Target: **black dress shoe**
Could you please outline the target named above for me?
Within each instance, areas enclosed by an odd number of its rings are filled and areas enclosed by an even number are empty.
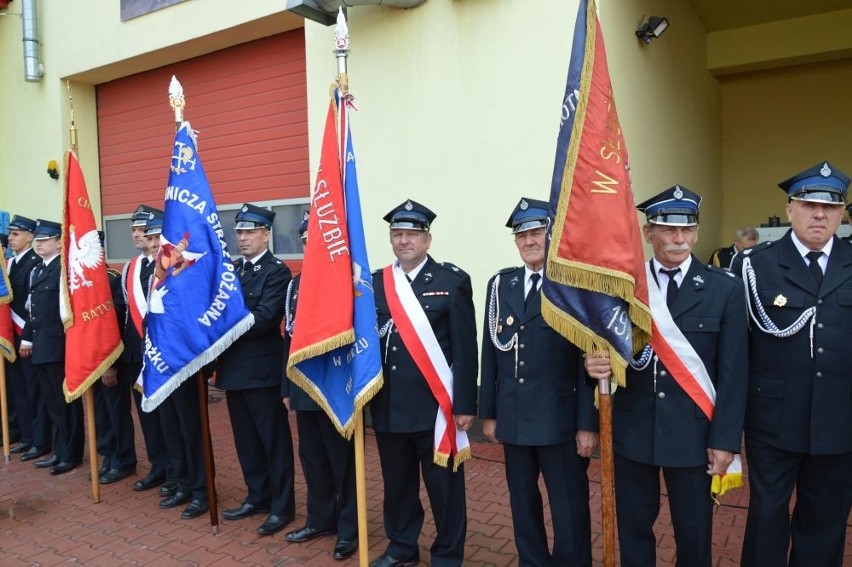
[[[209,508],[209,504],[207,500],[196,499],[192,499],[186,509],[182,512],[181,517],[183,519],[193,519],[207,512]]]
[[[270,509],[268,505],[257,505],[246,502],[243,502],[239,507],[231,509],[223,510],[222,515],[225,520],[237,520],[245,518],[258,513],[268,513]]]
[[[299,529],[290,532],[285,535],[286,540],[292,543],[301,543],[310,541],[318,537],[335,534],[334,530],[327,530],[312,528],[307,525]]]
[[[191,501],[191,493],[187,491],[187,492],[178,491],[171,496],[163,500],[159,503],[159,507],[163,509],[167,509],[175,507],[179,505]]]
[[[37,468],[49,468],[54,466],[58,464],[60,459],[55,455],[51,455],[49,458],[41,460],[35,461],[34,466]]]
[[[385,553],[375,560],[370,562],[369,567],[410,567],[416,565],[420,560],[406,561],[397,559]]]
[[[27,461],[35,459],[41,457],[45,455],[49,452],[49,448],[33,446],[21,455],[21,461]]]
[[[10,449],[10,454],[17,454],[25,452],[31,448],[31,444],[27,443],[21,443],[14,444]]]
[[[99,467],[98,472],[98,476],[99,478],[104,476],[107,472],[111,470],[111,467],[105,462]]]
[[[279,516],[271,513],[266,520],[256,531],[257,534],[264,536],[272,535],[279,532],[294,519],[292,515],[286,516]]]
[[[176,481],[170,481],[166,480],[160,488],[159,495],[164,498],[174,495],[177,491],[179,487],[179,483]]]
[[[135,491],[143,491],[151,489],[162,484],[165,480],[165,473],[162,473],[151,471],[146,476],[132,484],[132,489]]]
[[[63,461],[58,463],[50,469],[50,475],[57,475],[65,473],[72,470],[80,465],[80,463]]]
[[[356,551],[358,547],[357,539],[350,540],[343,538],[338,538],[333,551],[333,558],[340,561],[344,560],[352,556]]]
[[[109,469],[107,472],[100,476],[99,480],[100,484],[110,484],[122,480],[135,473],[135,469],[127,469],[123,470],[119,469]]]

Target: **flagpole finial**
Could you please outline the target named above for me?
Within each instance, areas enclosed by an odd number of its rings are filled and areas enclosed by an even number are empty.
[[[69,139],[71,149],[75,151],[77,150],[77,130],[75,124],[74,113],[73,98],[70,87],[70,81],[66,80],[66,90],[68,94],[70,113]]]
[[[177,130],[184,120],[185,99],[182,85],[180,83],[175,76],[172,76],[169,87],[169,97],[170,105],[174,111],[174,117]]]
[[[335,44],[334,52],[337,59],[337,82],[338,86],[342,92],[348,93],[347,61],[349,52],[349,33],[344,12],[341,5],[338,12],[334,38]]]

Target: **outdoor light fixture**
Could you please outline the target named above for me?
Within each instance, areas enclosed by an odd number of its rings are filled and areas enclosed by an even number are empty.
[[[660,37],[670,25],[666,17],[650,16],[646,22],[641,25],[639,29],[635,32],[636,36],[642,40],[645,44],[649,44],[652,40]]]

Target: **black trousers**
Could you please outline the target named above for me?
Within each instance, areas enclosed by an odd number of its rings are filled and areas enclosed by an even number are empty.
[[[51,425],[44,404],[43,397],[39,395],[39,390],[31,359],[18,357],[15,363],[6,362],[6,371],[10,386],[9,396],[13,401],[17,417],[18,430],[21,442],[29,443],[38,447],[47,447],[51,445]],[[14,433],[14,429],[10,427],[10,433]]]
[[[660,505],[660,469],[665,479],[675,539],[678,567],[711,567],[712,513],[713,502],[710,495],[711,476],[707,475],[705,466],[693,467],[662,467],[640,463],[621,457],[616,453],[614,457],[616,504],[621,563],[622,567],[654,567],[656,563],[655,553],[656,547],[653,525],[659,513]]]
[[[843,564],[846,528],[852,496],[852,453],[833,455],[811,455],[786,451],[766,444],[746,436],[746,452],[748,459],[750,498],[741,562],[744,567],[780,567],[788,565],[798,567],[812,566],[839,567]],[[794,486],[797,496],[791,520],[789,505]],[[792,536],[792,545],[788,557],[788,548]]]
[[[295,514],[294,473],[294,460],[292,438],[287,413],[280,395],[280,386],[239,390],[227,390],[226,395],[238,459],[248,491],[245,501],[257,505],[269,505],[272,514],[291,517]]]
[[[591,525],[589,505],[589,488],[587,472],[590,460],[577,455],[576,443],[573,439],[556,445],[538,446],[522,446],[504,443],[505,469],[509,491],[516,545],[521,566],[591,566]],[[554,540],[553,551],[549,550],[546,533],[542,498],[539,488],[539,476],[543,476],[551,512]]]
[[[189,378],[183,383],[158,407],[171,469],[174,471],[174,478],[179,484],[179,491],[191,492],[192,498],[207,501],[206,475],[203,451],[197,376]]]
[[[151,412],[144,411],[141,406],[142,394],[134,386],[142,368],[142,362],[138,363],[128,363],[120,364],[118,368],[119,381],[123,380],[120,376],[126,376],[125,380],[129,383],[136,408],[146,450],[147,458],[151,466],[150,472],[167,475],[170,480],[175,476],[170,467],[170,463],[161,421],[159,407]]]
[[[118,372],[117,377],[117,384],[112,387],[106,387],[100,380],[93,385],[96,410],[96,437],[98,453],[104,457],[104,466],[110,469],[116,469],[124,471],[135,470],[137,460],[134,437],[134,428],[131,411],[131,385],[128,381],[128,374]]]
[[[358,533],[355,471],[354,458],[354,441],[342,438],[324,411],[296,411],[299,440],[299,456],[307,487],[307,526],[316,529],[336,531],[340,538],[355,540]]]
[[[384,481],[384,525],[389,544],[385,552],[395,558],[406,561],[419,560],[418,540],[424,519],[424,511],[419,497],[421,473],[427,491],[436,527],[436,537],[431,547],[431,564],[435,567],[463,565],[467,523],[465,487],[463,464],[454,474],[452,466],[442,467],[433,463],[433,431],[406,433],[389,433],[375,432]]]
[[[66,403],[63,390],[64,370],[64,362],[57,363],[34,364],[36,379],[39,383],[45,396],[44,401],[48,415],[54,427],[53,453],[57,456],[60,462],[69,462],[78,464],[82,462],[84,441],[83,409],[82,401],[79,397],[70,404]]]

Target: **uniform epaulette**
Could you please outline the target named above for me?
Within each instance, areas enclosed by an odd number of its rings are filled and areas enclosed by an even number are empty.
[[[110,267],[107,268],[108,275],[120,278],[122,274],[117,270],[114,269]]]
[[[758,244],[753,247],[744,250],[740,253],[744,256],[753,256],[772,246],[774,241],[766,241]]]
[[[507,267],[500,270],[493,275],[492,278],[497,276],[498,275],[503,275],[519,269],[518,267]]]
[[[735,278],[738,276],[730,270],[726,268],[718,267],[719,266],[706,265],[707,269],[711,272],[720,275],[724,276],[727,278]]]
[[[279,265],[281,265],[283,263],[280,259],[276,258],[274,258],[274,264]]]
[[[456,275],[461,278],[467,276],[467,273],[460,268],[453,264],[449,262],[441,262],[437,264],[448,272]]]

